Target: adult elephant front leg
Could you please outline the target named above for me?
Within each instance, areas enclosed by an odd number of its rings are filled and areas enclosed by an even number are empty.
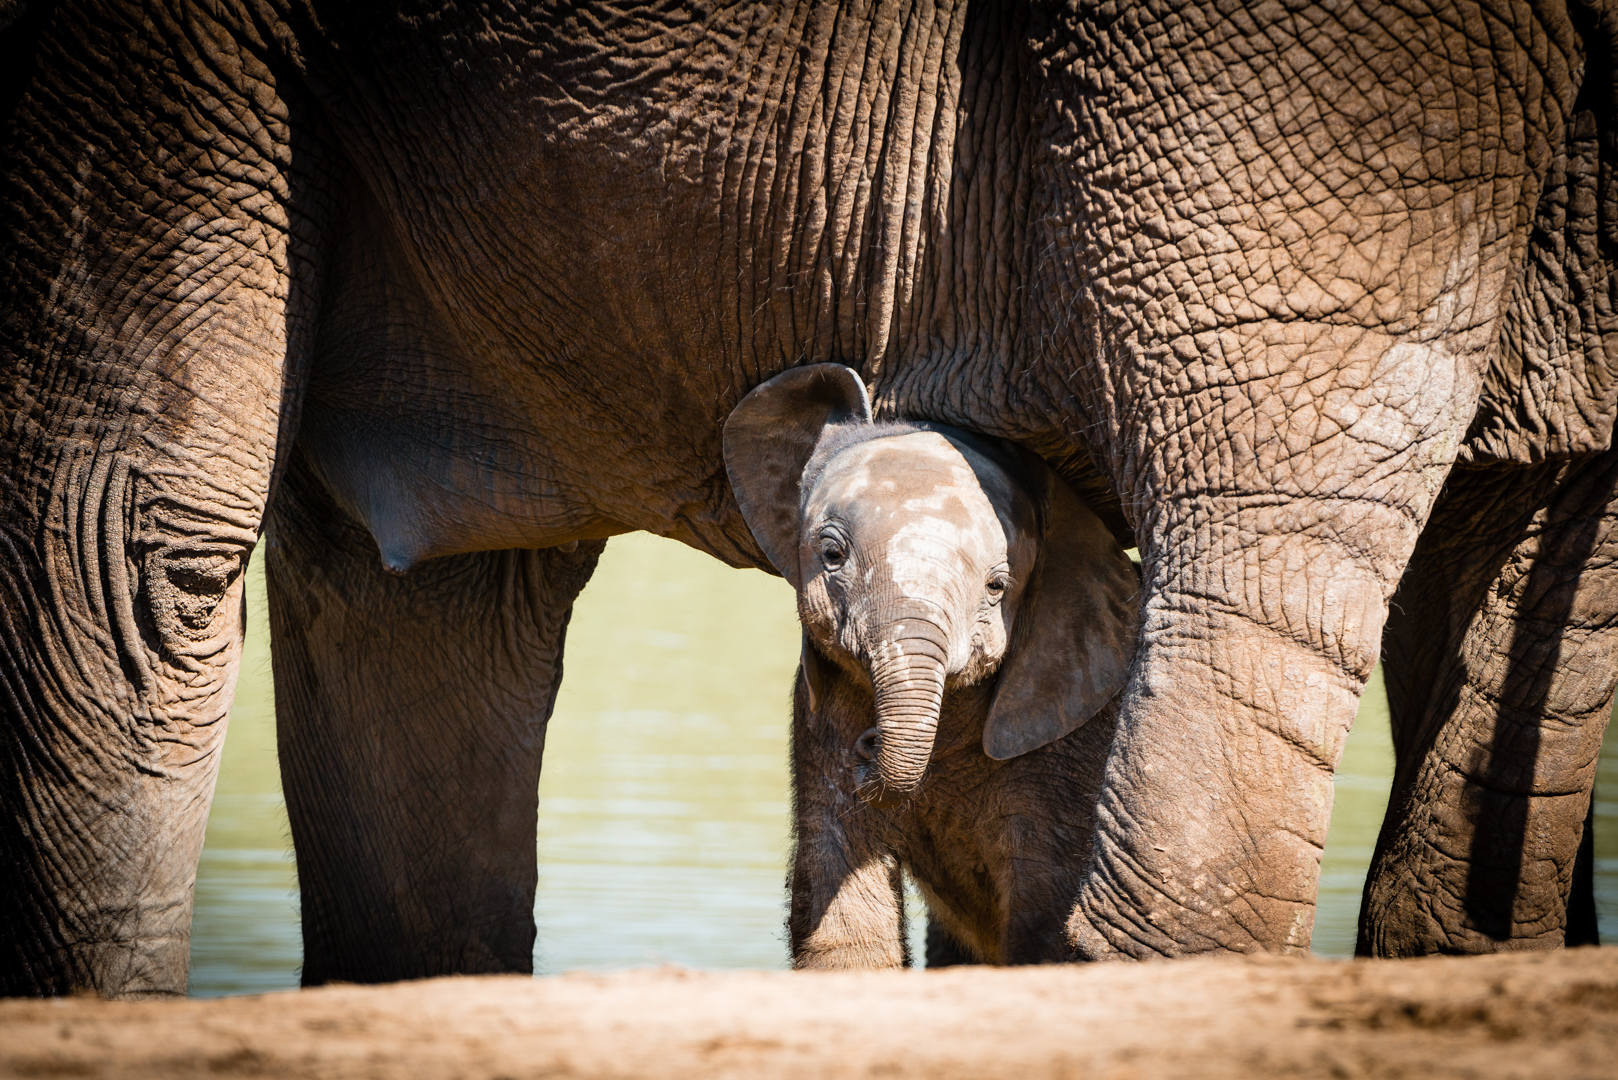
[[[1569,900],[1602,740],[1614,694],[1618,593],[1615,489],[1618,485],[1618,452],[1588,461],[1518,470],[1459,471],[1453,475],[1398,592],[1386,639],[1388,688],[1398,762],[1389,809],[1365,891],[1358,950],[1368,956],[1490,952],[1595,942],[1594,928],[1569,922]]]
[[[43,994],[87,989],[110,996],[175,995],[185,991],[194,880],[240,655],[242,578],[299,394],[299,367],[309,348],[318,253],[306,240],[322,234],[320,148],[304,138],[306,112],[270,33],[244,33],[230,4],[192,7],[66,2],[34,6],[0,33],[9,89],[0,96],[0,529],[0,994]]]
[[[1431,17],[1373,5],[1346,17],[1326,7],[1284,21],[1203,4],[1113,9],[1081,3],[1046,27],[1035,49],[1046,71],[1033,170],[1043,256],[1033,286],[1038,355],[1066,365],[1046,379],[1054,401],[1066,394],[1133,520],[1143,555],[1144,622],[1099,805],[1094,853],[1068,931],[1079,957],[1174,955],[1209,950],[1304,950],[1311,939],[1320,854],[1330,817],[1332,774],[1375,657],[1390,597],[1470,423],[1522,246],[1523,225],[1567,125],[1582,44],[1563,16],[1513,28],[1479,7]],[[1491,105],[1476,123],[1434,124],[1445,103],[1485,97]],[[1473,50],[1464,24],[1499,26],[1494,54]],[[1391,56],[1417,58],[1408,84],[1389,90]]]
[[[1329,375],[1382,402],[1364,411],[1399,430],[1396,452],[1347,430],[1329,439],[1288,427],[1279,400],[1261,392],[1239,409],[1274,418],[1276,429],[1248,464],[1253,473],[1222,489],[1168,497],[1143,517],[1143,565],[1147,599],[1137,665],[1120,703],[1122,714],[1097,811],[1096,853],[1068,931],[1085,957],[1173,955],[1213,950],[1304,951],[1311,941],[1320,856],[1330,820],[1333,774],[1377,651],[1388,602],[1438,482],[1423,460],[1458,434],[1466,412],[1447,395],[1396,397],[1417,375],[1466,390],[1465,367],[1439,350],[1412,349],[1372,337],[1340,345],[1329,332],[1303,364],[1342,365]],[[1316,444],[1302,458],[1320,472],[1288,475],[1285,446],[1313,438]],[[1328,486],[1341,492],[1331,497],[1301,495]]]
[[[465,554],[425,561],[403,576],[384,571],[372,535],[338,509],[318,477],[298,455],[275,503],[268,562],[280,757],[301,888],[305,985],[334,981],[374,982],[456,973],[531,972],[535,933],[537,788],[546,727],[560,681],[563,644],[574,600],[592,573],[604,541],[583,542],[574,547]]]

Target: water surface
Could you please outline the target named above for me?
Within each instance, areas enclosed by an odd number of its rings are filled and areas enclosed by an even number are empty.
[[[755,571],[738,571],[672,541],[637,534],[612,540],[578,606],[568,636],[565,676],[549,732],[540,792],[537,968],[544,973],[671,962],[703,968],[786,967],[784,876],[789,838],[787,749],[788,691],[799,647],[793,597],[786,583]],[[199,997],[297,986],[301,955],[295,878],[276,762],[262,573],[256,563],[249,577],[249,629],[244,662],[199,873],[192,945],[191,992]],[[1367,691],[1337,774],[1334,812],[1323,864],[1314,946],[1322,955],[1351,955],[1361,889],[1385,805],[1393,762],[1380,671]],[[1597,788],[1598,903],[1604,941],[1618,940],[1618,725],[1612,725],[1604,748]]]

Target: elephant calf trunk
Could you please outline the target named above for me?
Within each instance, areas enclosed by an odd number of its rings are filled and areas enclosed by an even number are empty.
[[[885,797],[908,795],[921,784],[934,744],[945,681],[945,646],[940,636],[918,635],[889,640],[890,659],[872,672],[880,743],[876,752],[876,771]]]

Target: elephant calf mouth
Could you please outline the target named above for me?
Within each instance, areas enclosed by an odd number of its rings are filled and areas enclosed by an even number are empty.
[[[876,759],[881,749],[881,734],[878,727],[870,727],[858,738],[852,748],[856,762],[854,766],[855,792],[861,800],[879,809],[892,809],[901,804],[910,793],[899,794],[892,791],[882,783]]]
[[[873,767],[881,745],[881,734],[879,728],[874,726],[864,731],[854,745],[854,752],[862,767],[869,765]]]

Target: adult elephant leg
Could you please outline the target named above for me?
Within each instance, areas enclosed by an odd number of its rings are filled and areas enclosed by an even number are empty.
[[[1120,703],[1120,722],[1096,812],[1095,854],[1069,925],[1070,939],[1084,958],[1186,954],[1212,950],[1302,952],[1311,944],[1320,856],[1332,807],[1332,778],[1375,656],[1385,610],[1404,553],[1396,550],[1369,559],[1376,533],[1413,534],[1411,520],[1369,500],[1277,500],[1274,506],[1242,507],[1243,498],[1209,499],[1194,537],[1162,536],[1144,558],[1149,594],[1135,671]]]
[[[308,350],[316,263],[308,237],[321,235],[319,154],[271,33],[244,32],[229,4],[187,7],[66,1],[32,6],[0,33],[9,89],[0,96],[0,574],[0,994],[47,994],[86,989],[110,996],[173,995],[185,992],[194,880],[240,655],[242,578],[299,394],[300,357]]]
[[[1389,808],[1365,890],[1358,952],[1384,956],[1553,948],[1567,940],[1569,897],[1591,800],[1595,772],[1618,675],[1618,510],[1618,452],[1588,461],[1523,470],[1459,471],[1453,474],[1395,598],[1385,640],[1387,683],[1398,763]]]
[[[537,789],[545,733],[561,677],[563,644],[574,600],[592,573],[605,542],[582,542],[573,549],[514,550],[458,555],[420,563],[404,576],[386,572],[370,534],[341,511],[298,452],[277,498],[268,539],[268,576],[280,759],[300,881],[306,986],[333,981],[375,982],[446,974],[531,971],[535,932]]]
[[[1594,851],[1596,792],[1592,786],[1578,851],[1575,859],[1567,902],[1565,928],[1565,944],[1569,947],[1600,944],[1599,918],[1595,895],[1594,867],[1595,857]]]
[[[1582,43],[1563,16],[1521,23],[1485,5],[1451,17],[1385,4],[1350,11],[1318,5],[1282,21],[1211,3],[1112,6],[1079,2],[1032,29],[1043,75],[1032,160],[1040,258],[1030,290],[1035,355],[1066,363],[1047,379],[1053,401],[1074,400],[1072,420],[1115,483],[1141,544],[1144,594],[1141,639],[1098,803],[1095,846],[1068,930],[1076,955],[1086,958],[1308,948],[1337,760],[1377,653],[1388,602],[1471,423],[1523,249],[1520,241],[1577,92]],[[1479,123],[1441,131],[1427,120],[1446,100],[1489,98]],[[1385,58],[1421,57],[1411,93],[1391,93]],[[1490,46],[1471,50],[1473,24],[1490,27]],[[1560,66],[1520,78],[1547,52]],[[1512,132],[1512,150],[1492,153],[1501,132]]]

